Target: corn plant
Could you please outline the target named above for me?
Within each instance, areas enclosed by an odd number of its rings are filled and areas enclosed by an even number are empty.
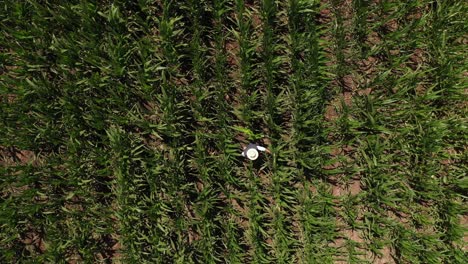
[[[398,263],[466,263],[466,144],[466,4],[462,1],[288,0],[232,0],[48,1],[0,1],[0,193],[0,263]],[[253,162],[240,154],[250,142],[267,148]]]

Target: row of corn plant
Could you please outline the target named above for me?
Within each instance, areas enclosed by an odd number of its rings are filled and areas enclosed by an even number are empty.
[[[447,262],[461,263],[465,261],[466,255],[463,251],[463,238],[465,233],[460,222],[460,215],[466,213],[466,208],[463,204],[464,195],[460,192],[461,180],[464,176],[466,168],[462,163],[463,148],[455,142],[461,142],[466,135],[459,130],[466,119],[466,108],[459,111],[453,111],[453,104],[461,105],[465,102],[463,72],[465,71],[466,59],[464,55],[462,40],[466,31],[463,15],[467,10],[467,6],[457,2],[445,3],[431,2],[430,18],[428,22],[429,27],[425,30],[431,40],[427,49],[430,58],[428,63],[435,70],[427,77],[431,85],[424,96],[426,103],[431,106],[431,115],[428,119],[428,127],[424,133],[425,138],[423,142],[426,156],[420,155],[425,158],[421,163],[428,171],[432,167],[434,173],[425,173],[430,174],[437,180],[441,190],[441,197],[435,201],[438,215],[436,222],[436,232],[448,253],[441,259]],[[443,166],[448,158],[452,163],[444,172]],[[433,155],[438,155],[435,159]]]
[[[231,263],[242,263],[246,256],[244,234],[245,230],[241,227],[239,219],[244,217],[238,209],[233,206],[233,201],[240,201],[245,197],[239,197],[239,193],[234,191],[238,188],[245,188],[239,176],[239,172],[235,169],[238,165],[239,145],[233,140],[234,132],[231,128],[235,110],[231,104],[235,99],[230,92],[234,90],[229,82],[236,81],[228,76],[232,72],[239,71],[236,67],[228,67],[228,58],[237,56],[236,50],[228,50],[228,43],[237,43],[239,38],[235,39],[232,33],[237,31],[231,29],[227,24],[230,22],[232,14],[236,12],[236,3],[230,3],[224,0],[216,0],[213,4],[213,31],[214,45],[212,49],[214,79],[213,83],[213,87],[215,94],[215,99],[217,103],[214,109],[216,113],[214,116],[216,129],[219,131],[214,139],[216,148],[218,154],[215,158],[215,169],[218,175],[218,187],[225,199],[221,222],[223,247],[221,256],[222,260]],[[241,23],[237,19],[236,24]]]
[[[264,123],[268,130],[268,137],[271,143],[268,158],[268,170],[267,175],[271,180],[271,186],[267,194],[271,197],[270,206],[268,213],[272,223],[269,223],[268,232],[271,238],[270,250],[273,262],[280,263],[288,263],[292,261],[293,251],[291,249],[296,241],[291,228],[292,204],[295,198],[294,192],[290,184],[294,177],[288,164],[288,156],[282,153],[286,150],[288,142],[282,139],[281,136],[287,134],[288,119],[287,104],[286,88],[288,78],[284,74],[288,72],[289,67],[286,36],[288,31],[287,24],[287,5],[278,3],[274,1],[263,1],[260,12],[263,23],[262,42],[262,83],[265,87],[264,105],[265,119]]]
[[[208,52],[204,45],[202,36],[209,34],[208,29],[202,24],[204,12],[207,8],[207,3],[196,1],[189,2],[192,38],[190,45],[192,66],[193,70],[192,74],[193,84],[192,95],[195,97],[192,103],[192,111],[194,114],[194,121],[197,125],[194,132],[195,135],[193,144],[194,148],[194,153],[193,162],[196,169],[196,175],[200,184],[198,192],[198,197],[194,202],[194,209],[196,216],[196,224],[195,232],[200,236],[200,240],[196,243],[197,251],[200,256],[198,262],[207,263],[214,263],[217,259],[219,262],[219,255],[212,252],[219,252],[219,244],[220,238],[216,235],[220,233],[217,226],[219,211],[216,205],[219,198],[219,191],[216,190],[216,178],[215,172],[212,168],[213,164],[208,156],[211,149],[209,145],[215,135],[210,135],[210,128],[213,127],[212,120],[208,118],[206,114],[210,112],[209,106],[213,97],[207,84],[209,70],[207,56]]]
[[[258,30],[254,24],[254,16],[257,15],[258,10],[254,9],[243,0],[238,0],[235,4],[235,28],[232,32],[237,40],[238,49],[240,81],[239,86],[241,100],[238,118],[246,128],[242,128],[249,134],[247,140],[259,140],[254,134],[259,132],[258,121],[262,111],[258,111],[260,102],[260,93],[256,86],[260,83],[256,78],[258,75],[258,65],[255,63],[258,56],[255,52],[259,45]],[[266,219],[265,206],[266,202],[257,167],[252,163],[248,163],[243,166],[244,171],[241,175],[245,178],[247,182],[245,186],[248,192],[244,194],[248,197],[246,202],[248,209],[247,218],[249,226],[245,233],[245,240],[249,248],[249,260],[254,263],[263,263],[269,261],[266,242],[267,233],[265,225],[265,217]]]
[[[291,64],[292,72],[290,76],[290,92],[292,96],[292,115],[291,148],[293,160],[301,187],[297,192],[298,198],[299,223],[301,236],[297,257],[302,264],[317,261],[332,261],[332,256],[336,253],[329,243],[334,240],[337,235],[333,204],[328,185],[325,181],[321,166],[324,161],[325,148],[324,147],[326,131],[323,125],[323,114],[326,97],[326,87],[329,81],[330,71],[326,66],[325,47],[329,44],[320,37],[329,34],[328,29],[322,25],[316,19],[318,13],[327,7],[318,2],[298,1],[290,1],[289,6],[290,39],[291,43]]]

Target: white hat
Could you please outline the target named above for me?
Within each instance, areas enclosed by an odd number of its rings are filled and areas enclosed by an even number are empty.
[[[246,150],[246,154],[244,155],[246,155],[248,159],[252,160],[256,160],[258,158],[259,154],[257,150],[258,149],[252,148],[250,148]]]
[[[245,147],[242,153],[242,156],[246,157],[251,160],[256,160],[259,156],[259,152],[257,151],[265,151],[266,149],[267,148],[254,144],[250,143],[246,148]]]

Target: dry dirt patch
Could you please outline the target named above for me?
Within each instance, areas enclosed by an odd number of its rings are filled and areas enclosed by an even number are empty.
[[[24,165],[31,164],[31,163],[36,166],[39,164],[39,160],[37,155],[33,151],[27,150],[22,150],[15,147],[8,147],[0,146],[0,165],[7,166]]]

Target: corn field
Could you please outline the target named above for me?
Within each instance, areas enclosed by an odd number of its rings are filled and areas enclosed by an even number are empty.
[[[329,0],[137,0],[69,0],[0,0],[0,263],[386,263],[468,263],[467,148],[467,63],[468,5],[465,1]],[[253,162],[240,154],[249,143],[256,143],[269,149]]]

